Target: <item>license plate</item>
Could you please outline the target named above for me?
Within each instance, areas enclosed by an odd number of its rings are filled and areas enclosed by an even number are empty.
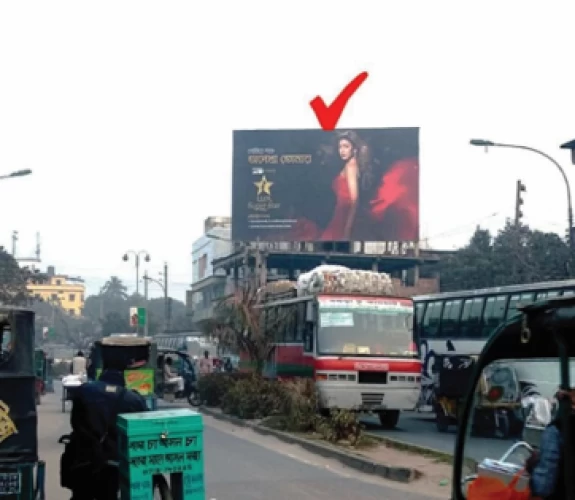
[[[0,473],[0,495],[13,495],[21,493],[21,474],[18,472],[6,472],[4,473]]]

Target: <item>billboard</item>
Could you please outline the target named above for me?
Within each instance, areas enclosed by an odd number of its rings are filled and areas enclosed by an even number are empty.
[[[232,239],[242,241],[372,241],[397,241],[410,242],[419,240],[419,128],[385,128],[326,131],[320,130],[271,130],[233,131]]]

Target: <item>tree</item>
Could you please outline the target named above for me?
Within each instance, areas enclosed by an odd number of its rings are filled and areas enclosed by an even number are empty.
[[[109,300],[125,300],[128,296],[127,292],[127,288],[120,279],[116,276],[112,276],[105,284],[100,294],[104,297]]]
[[[145,306],[147,310],[148,334],[153,335],[164,331],[166,306],[164,298],[154,298],[147,301],[141,296],[136,294],[128,295],[126,287],[119,278],[112,276],[102,288],[99,294],[87,297],[84,306],[84,316],[102,325],[109,313],[115,313],[127,319],[130,307],[140,307]],[[171,298],[171,308],[172,328],[179,328],[184,329],[191,326],[189,319],[186,315],[186,307],[184,303]],[[130,329],[124,329],[125,333]]]
[[[124,333],[130,331],[130,327],[128,318],[128,314],[122,315],[117,312],[111,312],[106,314],[102,322],[102,330],[101,332],[102,336],[107,336],[114,333]]]
[[[505,227],[499,231],[495,238],[491,238],[489,232],[478,227],[468,244],[454,255],[444,260],[441,265],[441,285],[442,291],[462,290],[531,283],[544,281],[568,279],[570,275],[570,251],[568,246],[557,234],[531,230],[528,226],[519,225],[507,220]]]
[[[286,316],[272,311],[265,312],[261,305],[261,295],[256,287],[248,286],[239,288],[230,296],[224,299],[216,306],[214,318],[201,325],[206,334],[216,339],[222,347],[245,353],[254,364],[256,373],[262,375],[265,363],[269,361],[273,352],[276,333],[284,323]]]
[[[491,286],[492,280],[492,237],[488,230],[477,228],[468,245],[458,251],[453,255],[442,261],[440,266],[441,286],[443,291],[469,289],[486,287]]]
[[[30,296],[27,287],[28,280],[31,276],[30,272],[27,268],[21,269],[16,260],[2,248],[0,248],[0,303],[6,305],[23,306],[29,304]]]

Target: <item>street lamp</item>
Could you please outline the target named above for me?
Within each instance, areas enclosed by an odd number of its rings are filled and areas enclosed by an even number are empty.
[[[498,143],[491,141],[480,139],[472,139],[469,143],[473,146],[485,147],[486,151],[490,147],[510,148],[528,151],[542,156],[552,163],[559,171],[564,181],[567,193],[568,213],[568,225],[569,245],[571,252],[571,257],[573,258],[575,250],[575,242],[573,234],[573,215],[571,191],[569,181],[562,166],[557,161],[547,154],[537,149],[527,146],[510,144]]]
[[[28,169],[24,169],[22,170],[18,170],[4,175],[0,175],[0,180],[8,179],[10,178],[26,176],[31,174],[32,170]]]
[[[150,257],[147,251],[143,250],[137,251],[132,250],[128,250],[122,257],[126,263],[129,259],[129,255],[133,255],[135,259],[136,279],[136,294],[139,295],[139,279],[140,257],[144,256],[145,263],[150,261]]]
[[[163,281],[161,280],[155,279],[149,276],[146,271],[143,278],[146,283],[146,288],[145,286],[146,294],[146,301],[147,299],[147,282],[152,282],[158,285],[162,289],[164,296],[165,318],[165,327],[166,333],[170,328],[171,322],[170,303],[170,299],[168,295],[168,267],[167,263],[164,263]]]

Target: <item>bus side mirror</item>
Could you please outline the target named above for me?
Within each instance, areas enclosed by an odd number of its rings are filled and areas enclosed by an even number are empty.
[[[314,305],[312,301],[308,301],[306,304],[306,316],[305,318],[306,322],[313,322],[314,318]]]
[[[529,479],[523,472],[527,460],[538,445],[542,433],[549,421],[528,418],[523,394],[525,390],[549,399],[560,383],[558,362],[526,359],[499,359],[485,366],[473,386],[471,382],[477,375],[472,357],[451,353],[439,356],[438,369],[434,392],[437,403],[435,410],[438,432],[446,432],[449,427],[461,426],[457,440],[463,440],[461,452],[456,448],[455,461],[461,481],[455,498],[487,498],[488,494],[482,490],[486,483],[485,478],[495,478],[507,484],[517,477],[516,489],[520,491],[527,487]],[[468,415],[463,410],[463,405],[470,405]]]

